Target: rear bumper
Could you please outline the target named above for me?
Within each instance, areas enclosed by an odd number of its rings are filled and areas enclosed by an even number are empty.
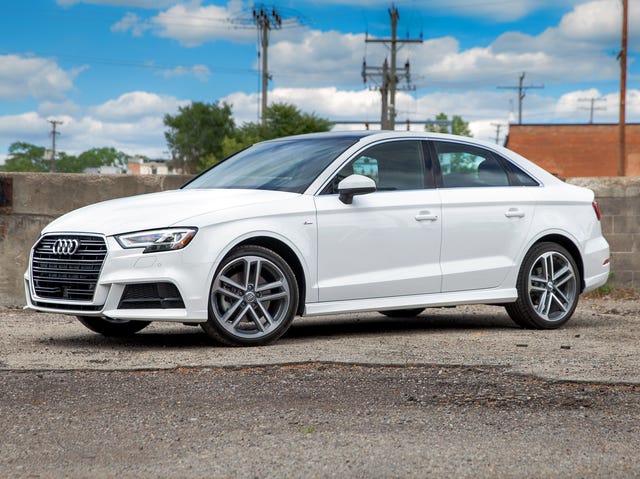
[[[603,285],[608,281],[610,274],[610,252],[609,245],[605,238],[601,236],[587,242],[584,251],[584,293],[594,290]]]

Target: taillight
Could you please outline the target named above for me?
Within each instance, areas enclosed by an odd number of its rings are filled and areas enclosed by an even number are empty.
[[[593,200],[592,205],[594,210],[597,218],[599,222],[601,219],[601,212],[597,202]]]

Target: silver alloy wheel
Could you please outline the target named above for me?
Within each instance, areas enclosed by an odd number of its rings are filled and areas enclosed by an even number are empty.
[[[565,255],[555,251],[547,251],[540,255],[533,263],[528,276],[528,296],[532,306],[538,316],[542,319],[553,322],[562,321],[567,315],[572,313],[577,294],[577,278],[572,263]]]
[[[215,278],[211,293],[211,306],[216,322],[233,336],[248,339],[259,339],[272,333],[280,324],[288,319],[289,306],[291,299],[291,287],[284,272],[274,262],[259,256],[241,256],[225,265]]]

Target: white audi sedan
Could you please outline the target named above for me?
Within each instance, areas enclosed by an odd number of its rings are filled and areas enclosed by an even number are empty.
[[[573,314],[580,295],[605,283],[609,274],[609,245],[601,234],[600,213],[592,191],[566,184],[517,154],[496,145],[467,138],[432,133],[368,131],[314,134],[288,137],[254,144],[201,174],[180,189],[103,202],[68,213],[47,226],[33,248],[24,281],[28,308],[76,316],[87,328],[105,335],[132,334],[156,320],[198,324],[215,340],[226,345],[262,345],[274,342],[286,332],[294,317],[378,310],[389,317],[416,316],[426,308],[474,303],[501,305],[516,324],[526,328],[551,329],[563,325]]]

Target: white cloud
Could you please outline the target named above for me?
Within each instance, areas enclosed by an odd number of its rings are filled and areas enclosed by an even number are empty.
[[[155,27],[158,36],[174,39],[186,46],[191,47],[200,45],[204,42],[222,38],[233,41],[248,41],[255,42],[255,28],[247,12],[243,12],[243,3],[233,0],[225,6],[208,5],[202,6],[197,2],[178,4],[152,18],[151,22]],[[236,21],[243,16],[247,16],[248,25],[242,25]]]
[[[142,19],[135,13],[127,12],[123,18],[111,27],[111,31],[118,32],[130,32],[135,37],[139,37],[143,35],[143,33],[151,28],[151,24],[147,21]]]
[[[307,113],[314,113],[323,118],[350,120],[368,119],[372,121],[379,117],[379,110],[380,98],[379,93],[367,90],[355,91],[338,90],[335,86],[324,88],[277,88],[268,93],[268,103],[290,103]],[[260,103],[260,95],[237,92],[222,99],[222,101],[232,105],[233,115],[238,124],[257,121],[258,104]]]
[[[71,100],[67,99],[60,101],[45,101],[39,104],[38,109],[39,114],[46,117],[50,116],[65,115],[75,116],[81,112],[81,107]]]
[[[169,96],[163,96],[153,93],[141,91],[127,92],[114,100],[110,100],[102,104],[89,109],[90,114],[102,121],[131,121],[152,116],[158,116],[162,118],[164,114],[175,112],[179,107],[188,103]]]
[[[201,5],[200,0],[194,0],[190,2],[173,2],[169,8],[150,18],[143,18],[137,14],[130,12],[112,26],[110,30],[118,32],[129,32],[134,36],[142,36],[147,30],[160,37],[172,39],[187,47],[195,47],[207,42],[222,39],[235,42],[248,43],[256,43],[256,27],[252,14],[252,3],[241,0],[231,0],[225,5]],[[273,42],[275,38],[282,39],[298,37],[305,29],[299,25],[296,18],[290,17],[286,23],[286,28],[274,29],[270,32]]]
[[[42,117],[36,112],[28,112],[18,115],[12,115],[0,116],[0,132],[3,137],[14,138],[10,143],[17,141],[28,141],[28,139],[41,134],[47,130],[47,126],[46,119]]]
[[[59,67],[56,62],[50,59],[34,57],[26,57],[18,55],[0,55],[0,99],[7,100],[15,100],[30,97],[38,99],[58,100],[64,98],[65,93],[73,88],[73,79],[82,69],[71,71],[66,71]]]
[[[337,85],[354,85],[361,77],[361,68],[365,38],[365,34],[344,34],[334,31],[322,32],[315,30],[305,30],[294,39],[280,40],[273,43],[269,50],[269,70],[278,85],[324,85],[328,84]]]
[[[619,76],[619,67],[614,53],[618,47],[620,24],[618,0],[596,0],[580,4],[564,16],[558,24],[537,35],[530,35],[520,32],[506,32],[487,45],[463,49],[455,38],[448,36],[430,39],[421,44],[408,45],[400,52],[398,60],[402,65],[407,58],[411,61],[412,82],[420,88],[443,88],[448,89],[492,88],[503,83],[516,81],[521,72],[526,71],[528,81],[536,84],[612,80]],[[323,32],[305,29],[294,38],[282,39],[274,38],[270,47],[269,68],[276,87],[291,87],[333,85],[344,87],[356,85],[361,77],[362,56],[365,49],[364,35],[339,33],[334,31]],[[380,44],[369,44],[366,48],[367,67],[381,67],[384,58],[388,56],[388,50]],[[640,24],[640,8],[631,11],[630,25]],[[533,2],[509,2],[509,4],[521,4],[533,9]],[[630,36],[640,41],[640,31]],[[490,2],[493,6],[507,2]]]
[[[83,111],[70,102],[60,104],[42,103],[38,112],[29,112],[18,115],[10,115],[0,116],[0,159],[5,158],[8,146],[17,141],[24,141],[43,146],[49,146],[51,125],[46,121],[54,118],[63,122],[58,128],[57,148],[69,154],[77,154],[95,147],[110,146],[130,154],[142,154],[152,157],[167,157],[163,118],[165,114],[175,114],[180,106],[186,105],[190,102],[172,97],[137,91],[124,94],[117,98]]]
[[[622,8],[620,0],[596,0],[579,5],[571,12],[564,16],[560,23],[558,28],[562,35],[569,39],[592,42],[601,40],[620,42]],[[629,25],[638,25],[640,21],[640,8],[630,8]],[[631,5],[635,2],[631,1]]]
[[[434,117],[442,111],[450,116],[459,115],[468,122],[475,137],[491,141],[495,140],[496,129],[492,122],[505,125],[501,130],[501,137],[506,134],[508,122],[515,120],[515,105],[509,105],[513,96],[510,92],[469,90],[471,91],[429,93],[416,97],[400,91],[397,98],[398,111],[395,128],[404,130],[407,118],[411,121],[412,129],[422,129],[417,123]],[[378,92],[366,90],[341,90],[332,88],[277,88],[269,92],[269,102],[285,102],[294,104],[302,111],[335,121],[362,121],[359,125],[339,125],[339,129],[352,128],[362,128],[365,121],[370,122],[373,130],[380,117],[380,96]],[[579,108],[589,104],[580,104],[576,99],[600,94],[599,90],[591,89],[567,93],[558,99],[544,95],[544,89],[537,94],[529,93],[523,102],[523,120],[528,123],[588,123],[589,112]],[[233,114],[238,124],[257,121],[260,96],[256,94],[247,94],[237,92],[222,99],[233,106]],[[617,118],[618,93],[602,95],[606,100],[607,111],[597,111],[595,122],[615,122]],[[628,92],[627,107],[627,122],[640,121],[640,90],[633,89]]]

